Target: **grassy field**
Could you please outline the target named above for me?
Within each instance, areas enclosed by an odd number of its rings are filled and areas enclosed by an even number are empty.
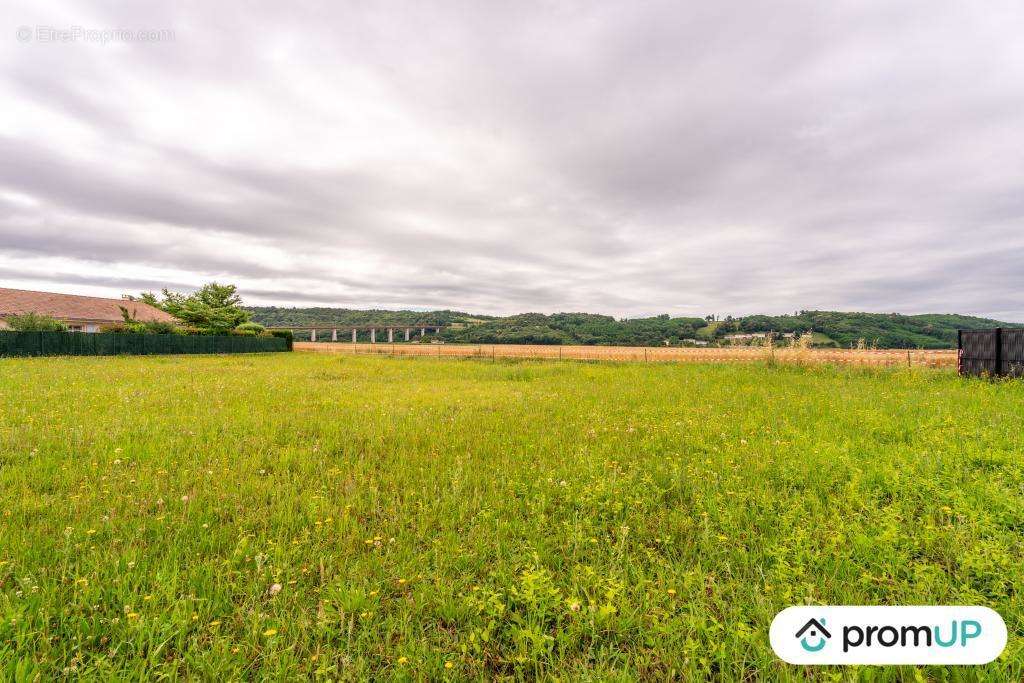
[[[1024,383],[961,380],[949,371],[743,365],[604,364],[425,359],[299,353],[261,356],[0,359],[0,670],[4,679],[201,677],[214,680],[271,678],[398,679],[532,678],[603,679],[1023,679],[1024,581]],[[780,663],[768,647],[767,628],[777,610],[798,604],[974,604],[992,606],[1005,617],[1011,638],[1001,659],[983,669],[800,669]]]

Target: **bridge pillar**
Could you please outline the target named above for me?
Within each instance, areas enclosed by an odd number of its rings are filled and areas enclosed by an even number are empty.
[[[393,343],[393,328],[388,328],[388,341],[389,343]]]
[[[375,328],[371,328],[371,343],[374,344],[376,343],[376,330]]]
[[[404,332],[405,340],[407,343],[409,341],[410,337],[410,330],[409,328],[405,328]]]
[[[352,330],[352,342],[353,344],[357,342],[357,331],[354,327]]]
[[[332,329],[332,333],[331,340],[333,342],[337,342],[338,340],[338,330],[336,329]]]
[[[310,334],[310,341],[315,343],[316,339],[316,331],[315,329],[311,329]]]

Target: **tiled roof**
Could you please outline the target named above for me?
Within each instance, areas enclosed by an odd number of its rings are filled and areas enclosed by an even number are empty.
[[[60,320],[81,321],[120,322],[123,318],[120,307],[125,307],[137,320],[146,322],[153,321],[177,322],[175,318],[168,313],[142,302],[136,301],[14,289],[0,288],[0,317],[16,314],[34,313],[49,316]]]

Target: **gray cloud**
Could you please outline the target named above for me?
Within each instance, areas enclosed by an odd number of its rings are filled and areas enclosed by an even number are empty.
[[[801,308],[966,312],[1024,321],[1024,218],[1018,113],[1024,106],[1024,45],[1017,38],[1024,8],[1002,0],[983,6],[796,0],[760,6],[747,3],[398,3],[122,3],[94,2],[44,3],[6,12],[0,49],[0,276],[14,284],[116,294],[128,288],[191,287],[213,278],[237,282],[251,303],[447,308],[488,312],[587,310],[618,315],[783,312]],[[173,29],[175,39],[154,43],[18,42],[13,35],[22,26]]]

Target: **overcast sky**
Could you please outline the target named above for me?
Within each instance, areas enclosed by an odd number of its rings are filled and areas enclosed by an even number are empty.
[[[978,2],[841,0],[672,2],[208,2],[0,2],[0,286],[106,295],[167,287],[184,291],[211,280],[237,283],[249,304],[448,308],[486,313],[588,311],[617,315],[782,313],[804,308],[908,312],[965,312],[1024,322],[1024,4],[1019,0]],[[145,42],[99,31],[152,31]]]

